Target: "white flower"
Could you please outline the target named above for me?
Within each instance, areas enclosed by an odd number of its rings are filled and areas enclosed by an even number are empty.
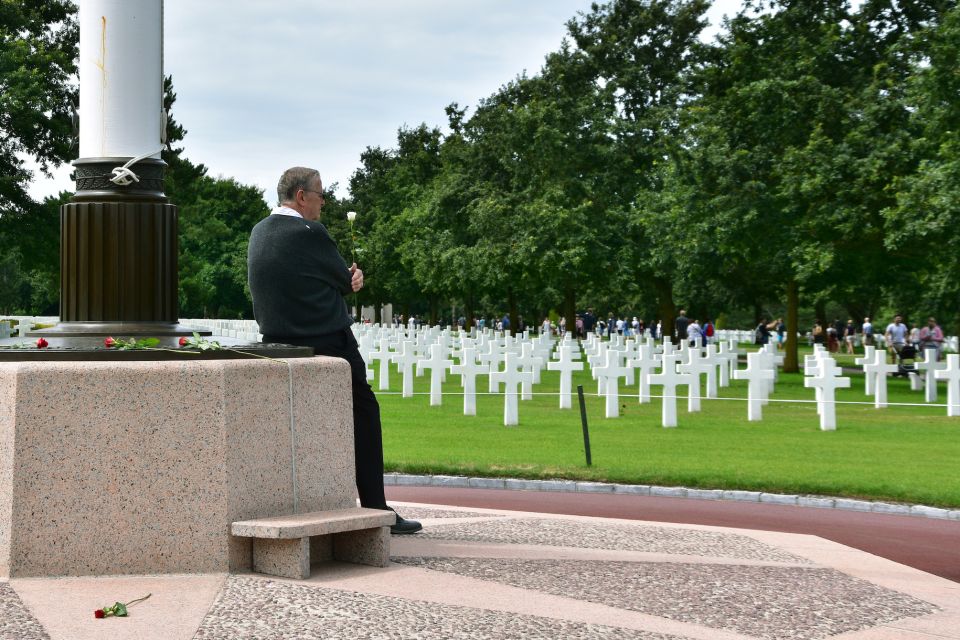
[[[353,211],[351,211],[346,214],[347,216],[348,221],[352,222],[355,221],[355,220],[357,216],[357,212]]]

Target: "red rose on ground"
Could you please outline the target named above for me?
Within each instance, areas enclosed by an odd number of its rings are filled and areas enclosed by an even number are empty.
[[[111,337],[109,337],[104,340],[104,345],[108,348],[109,348],[113,347],[116,343],[115,339]]]
[[[184,336],[185,337],[180,337],[179,341],[179,345],[182,347],[186,346],[188,343],[188,338]]]
[[[105,617],[105,612],[101,609],[99,609],[94,612],[95,618],[100,619]]]
[[[43,338],[42,337],[37,340],[36,345],[37,348],[40,349],[46,348],[48,346],[48,342]]]

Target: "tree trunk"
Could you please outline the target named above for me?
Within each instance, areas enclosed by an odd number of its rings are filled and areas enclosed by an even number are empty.
[[[382,325],[382,302],[378,300],[374,300],[373,304],[374,306],[374,323]]]
[[[470,294],[464,297],[464,304],[465,330],[469,332],[474,326],[474,309],[473,298]]]
[[[515,334],[519,323],[517,308],[517,303],[516,296],[512,287],[508,288],[508,310],[511,334]]]
[[[798,335],[799,331],[798,323],[799,319],[799,299],[798,284],[794,278],[790,278],[787,283],[787,310],[785,355],[783,371],[789,373],[799,373],[799,355],[798,351],[799,343]]]
[[[672,282],[666,278],[658,277],[653,277],[652,281],[657,296],[658,310],[659,318],[662,324],[662,328],[663,336],[672,336],[674,329],[674,321],[677,315],[677,311],[672,294]]]
[[[439,323],[438,312],[438,305],[436,297],[432,296],[430,299],[430,326],[435,326]]]
[[[815,303],[814,307],[815,315],[815,320],[819,321],[826,332],[826,325],[829,321],[826,317],[826,303],[823,299],[818,299]]]
[[[576,296],[573,288],[572,283],[568,283],[566,287],[564,298],[564,315],[566,323],[566,329],[576,338]]]

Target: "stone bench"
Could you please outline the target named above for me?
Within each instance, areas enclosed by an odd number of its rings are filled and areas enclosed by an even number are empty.
[[[395,514],[391,511],[363,508],[349,508],[233,522],[231,526],[231,535],[238,537],[253,538],[252,567],[255,572],[296,579],[306,579],[310,576],[311,563],[331,559],[380,567],[388,566],[389,560],[389,526],[395,523]]]

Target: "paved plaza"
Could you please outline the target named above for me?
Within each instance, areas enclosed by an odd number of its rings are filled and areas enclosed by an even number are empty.
[[[814,536],[739,529],[398,502],[403,516],[423,520],[423,534],[392,538],[392,565],[385,569],[338,563],[317,564],[309,580],[287,580],[251,574],[223,574],[45,579],[24,577],[0,583],[0,639],[161,639],[452,638],[575,638],[744,640],[753,638],[774,639],[916,640],[960,637],[960,584]],[[153,597],[130,608],[130,618],[96,620],[92,611],[116,601],[130,601],[149,592]]]

